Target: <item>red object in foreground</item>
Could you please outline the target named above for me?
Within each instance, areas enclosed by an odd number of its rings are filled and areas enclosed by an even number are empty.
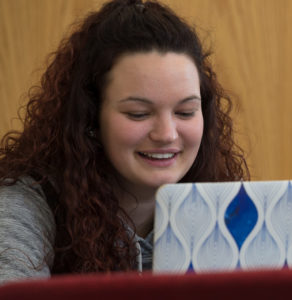
[[[47,280],[32,280],[15,283],[10,283],[0,287],[0,299],[3,300],[13,299],[30,300],[36,299],[45,300],[51,299],[55,300],[76,299],[88,300],[99,299],[116,299],[120,300],[125,299],[146,300],[165,299],[169,300],[176,299],[197,299],[201,300],[208,299],[243,299],[247,300],[254,299],[275,299],[292,298],[292,270],[285,269],[277,271],[239,271],[227,273],[196,274],[176,275],[153,275],[150,273],[141,275],[134,273],[124,273],[105,275],[99,274],[67,276],[57,276]]]

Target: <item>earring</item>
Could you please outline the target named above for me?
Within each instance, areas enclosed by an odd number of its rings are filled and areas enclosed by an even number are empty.
[[[98,149],[103,149],[102,143],[99,140],[98,135],[96,129],[94,129],[90,128],[86,130],[86,134],[89,138],[94,140],[94,142]]]
[[[136,8],[138,9],[140,13],[143,13],[145,8],[145,5],[142,3],[137,3],[139,4],[135,4]]]
[[[94,130],[90,129],[88,130],[87,130],[86,134],[91,138],[96,138],[96,132]]]

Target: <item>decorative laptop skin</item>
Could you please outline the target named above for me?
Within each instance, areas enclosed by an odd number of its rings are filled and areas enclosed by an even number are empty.
[[[154,247],[153,272],[177,272],[184,273],[189,271],[193,272],[231,270],[237,269],[282,268],[292,266],[292,181],[271,181],[269,182],[242,182],[182,184],[172,184],[161,187],[157,192],[154,234]]]

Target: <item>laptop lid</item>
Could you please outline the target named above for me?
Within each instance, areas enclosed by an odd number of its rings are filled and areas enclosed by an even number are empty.
[[[287,267],[292,265],[292,181],[264,181],[262,182],[243,182],[170,184],[162,186],[157,192],[154,231],[153,272],[177,272],[184,273],[190,271],[194,272],[231,270],[238,269],[279,268]]]

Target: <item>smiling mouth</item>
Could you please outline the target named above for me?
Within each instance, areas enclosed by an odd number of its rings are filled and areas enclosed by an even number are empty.
[[[174,158],[177,154],[178,153],[150,153],[142,152],[138,152],[139,155],[146,158],[153,160],[165,160]]]

